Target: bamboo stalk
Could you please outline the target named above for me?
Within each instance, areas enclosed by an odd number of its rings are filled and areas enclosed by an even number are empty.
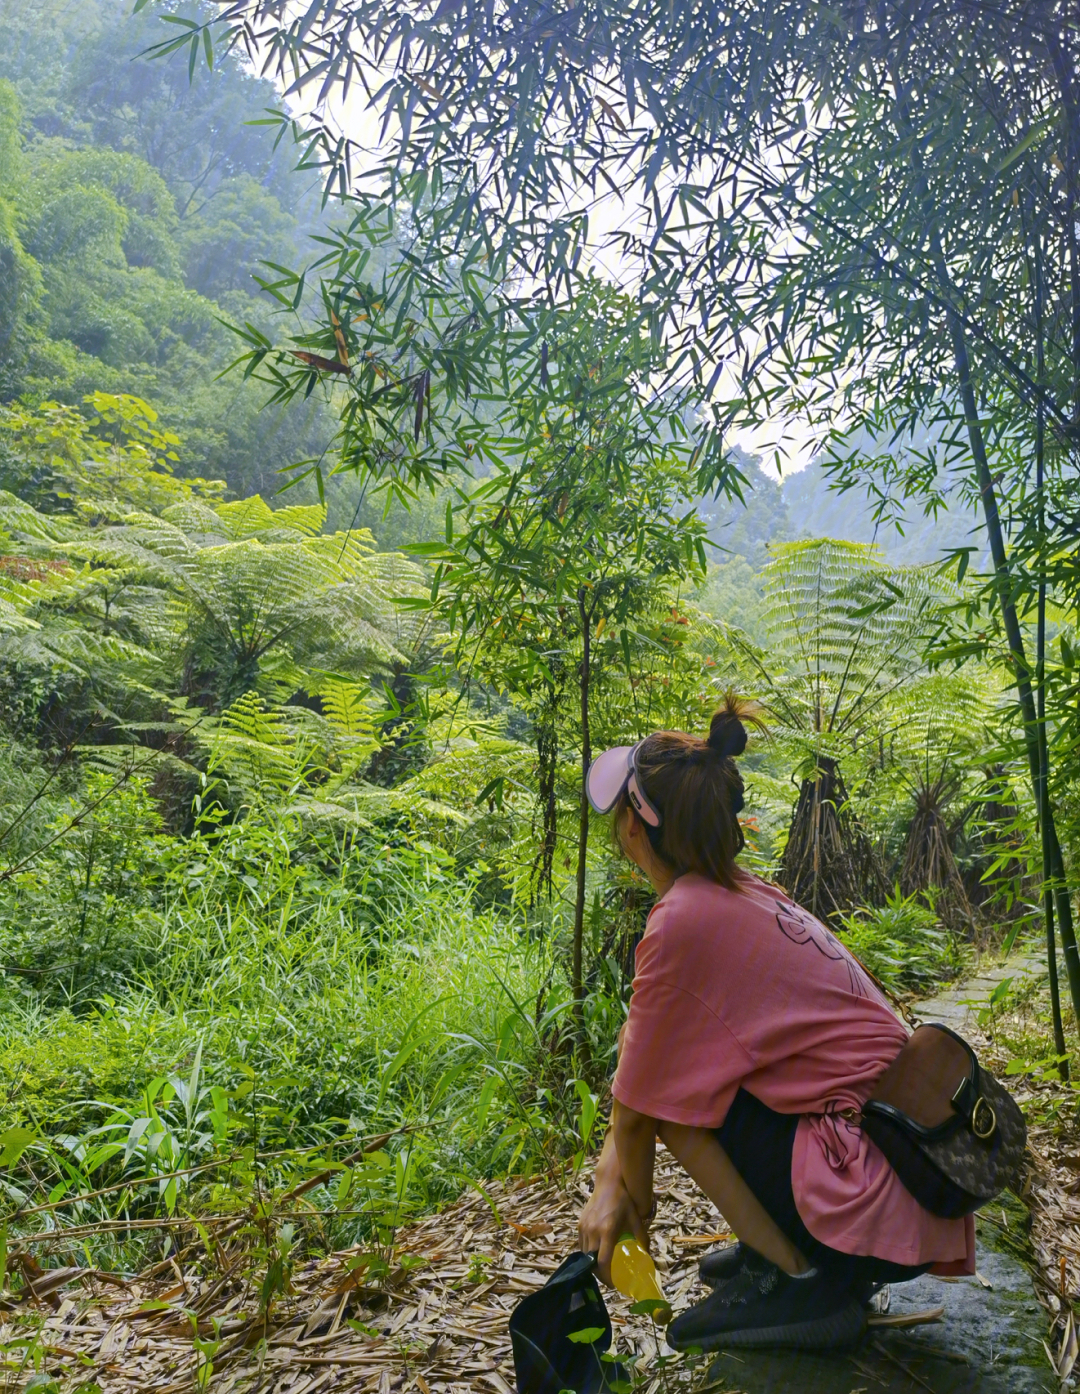
[[[1033,788],[1039,791],[1041,770],[1038,716],[1031,683],[1031,671],[1026,654],[1012,590],[1011,577],[994,486],[973,387],[965,334],[958,318],[950,312],[950,329],[969,443],[976,466],[979,488],[995,574],[995,582],[1013,668],[1024,728],[1024,736]],[[1051,807],[1046,800],[1043,819],[1053,897],[1074,1014],[1080,1025],[1080,960],[1062,854]]]
[[[1049,759],[1046,723],[1045,645],[1046,641],[1046,574],[1044,560],[1040,557],[1037,603],[1036,661],[1035,680],[1037,699],[1037,729],[1039,752],[1039,781],[1036,792],[1042,857],[1044,917],[1052,1024],[1059,1074],[1064,1082],[1070,1078],[1061,1013],[1055,929],[1055,907],[1051,872],[1052,854],[1049,837],[1049,820],[1051,813],[1049,786]],[[1036,377],[1041,386],[1044,373],[1042,256],[1040,235],[1036,227],[1034,235],[1036,335],[1037,345]],[[1039,536],[1045,535],[1044,465],[1045,461],[1045,414],[1041,395],[1036,404],[1036,483]]]
[[[589,823],[589,808],[586,781],[591,758],[590,723],[590,694],[591,628],[592,614],[586,607],[584,589],[578,592],[578,605],[583,641],[580,708],[582,734],[581,757],[581,784],[579,814],[579,830],[572,958],[572,986],[575,1021],[579,1034],[583,1026],[582,1005],[584,994],[583,967],[583,943]]]

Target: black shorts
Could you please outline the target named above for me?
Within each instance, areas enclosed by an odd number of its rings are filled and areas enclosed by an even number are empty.
[[[820,1242],[811,1235],[800,1217],[794,1201],[791,1176],[793,1148],[799,1115],[779,1114],[740,1087],[722,1126],[715,1133],[738,1172],[775,1223],[810,1263],[826,1271],[846,1287],[906,1281],[926,1272],[930,1265],[911,1267],[875,1257],[847,1255]]]

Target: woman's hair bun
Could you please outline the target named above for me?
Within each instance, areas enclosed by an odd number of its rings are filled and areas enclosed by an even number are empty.
[[[729,690],[724,696],[723,703],[712,718],[706,744],[725,758],[737,756],[744,752],[747,742],[747,724],[764,729],[757,707]]]
[[[723,757],[733,757],[742,753],[747,743],[747,735],[745,727],[737,714],[721,709],[713,715],[706,743]]]

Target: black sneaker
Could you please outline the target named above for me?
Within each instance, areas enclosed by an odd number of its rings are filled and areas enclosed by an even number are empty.
[[[741,1242],[731,1246],[714,1251],[699,1260],[699,1277],[703,1283],[718,1292],[726,1289],[744,1273],[752,1277],[760,1277],[773,1268],[773,1264],[757,1251]]]
[[[746,1266],[719,1290],[675,1319],[667,1329],[667,1343],[676,1350],[710,1350],[740,1347],[783,1347],[805,1349],[835,1349],[851,1345],[863,1334],[866,1324],[865,1309],[849,1290],[837,1288],[818,1268],[793,1278],[767,1262],[761,1270],[751,1271]]]
[[[740,1241],[734,1244],[707,1253],[699,1259],[698,1268],[700,1280],[706,1285],[713,1288],[735,1276],[742,1267],[748,1254],[754,1252]]]
[[[735,1244],[709,1252],[698,1261],[699,1280],[705,1285],[718,1291],[724,1288],[745,1267],[752,1270],[763,1269],[769,1263],[757,1252],[740,1241]],[[869,1315],[883,1315],[889,1312],[891,1296],[889,1284],[880,1282],[857,1284],[853,1290]]]

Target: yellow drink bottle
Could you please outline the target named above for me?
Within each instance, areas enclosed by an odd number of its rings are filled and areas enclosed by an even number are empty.
[[[672,1320],[672,1310],[665,1298],[658,1281],[655,1265],[647,1250],[630,1233],[621,1236],[615,1247],[611,1262],[611,1273],[613,1285],[619,1292],[637,1302],[649,1300],[663,1304],[652,1312],[653,1319],[659,1324],[666,1325]]]

